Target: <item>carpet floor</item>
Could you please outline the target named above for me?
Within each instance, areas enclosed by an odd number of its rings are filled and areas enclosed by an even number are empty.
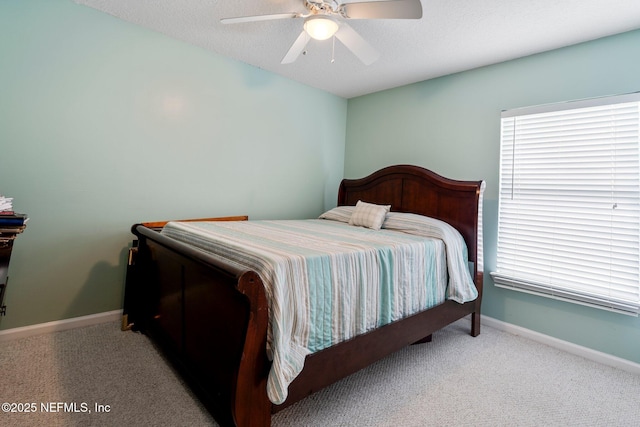
[[[468,320],[453,324],[434,334],[433,342],[408,347],[288,408],[273,417],[273,426],[600,426],[640,426],[640,376],[593,362],[514,335],[484,326],[481,335],[475,338],[468,335]],[[133,332],[120,332],[118,322],[93,326],[5,342],[0,348],[0,403],[3,403],[0,425],[7,426],[216,426],[213,419],[146,337]]]

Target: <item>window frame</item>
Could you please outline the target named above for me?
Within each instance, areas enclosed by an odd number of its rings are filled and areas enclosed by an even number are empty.
[[[628,94],[595,98],[507,110],[503,111],[501,115],[500,168],[497,255],[496,271],[490,272],[496,286],[553,298],[631,315],[637,316],[640,311],[640,251],[637,237],[640,233],[640,217],[638,205],[640,198],[640,92]],[[636,160],[633,167],[635,176],[631,181],[635,187],[633,191],[635,223],[635,243],[630,244],[635,252],[626,263],[635,262],[636,287],[625,285],[624,292],[631,291],[629,299],[614,297],[607,297],[587,289],[606,288],[606,286],[585,286],[585,290],[580,290],[580,285],[569,286],[561,285],[554,279],[544,280],[534,274],[524,273],[514,267],[505,267],[517,251],[518,245],[505,249],[505,245],[514,244],[509,242],[508,233],[517,234],[521,232],[504,231],[510,226],[504,226],[505,218],[513,216],[512,220],[520,214],[507,212],[505,188],[511,191],[511,198],[514,198],[514,183],[505,184],[505,170],[510,170],[512,181],[519,172],[515,164],[516,159],[520,159],[521,153],[516,153],[516,147],[525,152],[526,143],[520,142],[526,138],[517,134],[517,118],[527,117],[533,120],[554,116],[559,117],[592,108],[597,111],[600,107],[613,106],[627,103],[636,103],[637,113],[630,116],[635,120],[634,129],[635,153],[629,154]],[[505,128],[505,123],[511,125],[512,121],[514,128],[510,140],[504,138],[510,133]],[[526,250],[534,247],[535,243],[527,243],[520,247]],[[541,147],[553,146],[554,142],[541,142]],[[520,261],[520,267],[527,270],[526,262]],[[533,159],[534,154],[528,154],[533,162],[540,162],[540,159]],[[525,198],[523,189],[515,196]],[[532,252],[533,260],[540,255]],[[514,144],[508,149],[504,148],[506,144]],[[610,264],[615,255],[610,255]],[[547,178],[554,178],[551,172]],[[512,242],[516,241],[521,237],[515,237]],[[587,145],[586,140],[582,140],[583,145]],[[610,288],[618,284],[609,284]],[[614,200],[612,210],[616,207]],[[617,156],[615,149],[611,151]],[[540,130],[546,125],[541,124]],[[586,194],[591,191],[581,191]],[[541,271],[547,266],[541,266]],[[555,208],[552,204],[548,208]],[[533,271],[539,267],[532,267]],[[535,176],[542,175],[536,172]],[[617,143],[611,142],[612,146]]]

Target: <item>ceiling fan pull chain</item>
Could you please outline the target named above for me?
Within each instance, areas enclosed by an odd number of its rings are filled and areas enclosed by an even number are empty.
[[[335,61],[335,38],[336,40],[335,34],[332,38],[332,50],[331,63],[333,64]]]

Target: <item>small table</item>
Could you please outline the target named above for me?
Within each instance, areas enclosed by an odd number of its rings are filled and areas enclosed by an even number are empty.
[[[0,226],[0,316],[4,316],[6,313],[6,307],[3,303],[8,281],[8,271],[10,259],[14,241],[19,234],[23,232],[26,227],[25,225],[17,227],[12,227]]]

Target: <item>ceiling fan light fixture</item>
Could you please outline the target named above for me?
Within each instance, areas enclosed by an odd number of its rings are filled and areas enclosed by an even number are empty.
[[[314,15],[306,18],[304,25],[304,29],[309,36],[317,40],[325,40],[331,38],[337,31],[339,27],[337,22],[325,16],[319,15]]]

